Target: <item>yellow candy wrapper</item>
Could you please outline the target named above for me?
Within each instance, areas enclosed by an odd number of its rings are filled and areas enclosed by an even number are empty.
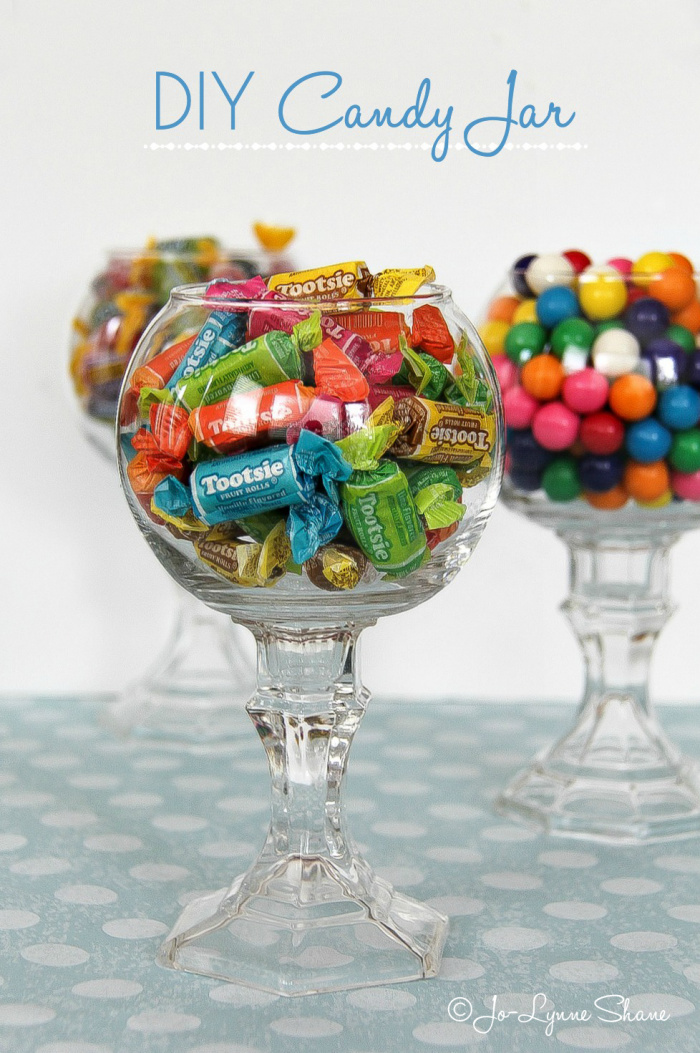
[[[359,298],[364,295],[364,290],[370,277],[370,273],[365,262],[360,261],[352,261],[309,270],[283,273],[271,276],[268,281],[268,288],[295,299],[310,300],[320,297],[327,299]]]
[[[406,269],[387,269],[373,276],[371,282],[371,296],[378,298],[408,296],[414,295],[424,284],[434,282],[436,276],[433,268],[426,265],[426,267]]]

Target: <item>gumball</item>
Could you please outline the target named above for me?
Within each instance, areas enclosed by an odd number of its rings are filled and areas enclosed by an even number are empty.
[[[509,432],[508,439],[509,450],[511,457],[511,472],[516,469],[532,472],[541,472],[552,461],[552,454],[538,443],[531,430],[514,430]]]
[[[609,404],[614,413],[624,420],[631,421],[639,420],[650,415],[656,406],[657,398],[654,386],[649,379],[638,374],[627,374],[616,379],[611,386],[609,394]]]
[[[532,291],[527,283],[525,275],[530,264],[535,258],[535,254],[529,254],[519,257],[512,266],[510,275],[512,284],[514,289],[520,296],[527,297],[532,295]]]
[[[513,325],[523,322],[530,322],[537,323],[536,300],[533,298],[529,298],[520,302],[514,313],[511,321]]]
[[[669,456],[670,462],[677,471],[684,473],[693,473],[700,470],[700,430],[694,428],[677,433],[674,437]]]
[[[545,470],[542,475],[542,487],[550,500],[560,502],[568,502],[578,497],[581,491],[581,485],[576,461],[572,456],[556,457]]]
[[[584,349],[573,346],[569,346],[564,352],[561,358],[562,365],[567,376],[584,370],[588,365],[589,353]]]
[[[587,254],[579,250],[571,249],[563,252],[562,254],[572,265],[576,274],[580,273],[593,263]]]
[[[600,493],[589,491],[585,492],[583,496],[588,503],[593,507],[604,510],[616,510],[624,506],[628,500],[628,495],[623,486],[618,484],[618,485],[607,491]]]
[[[674,262],[669,254],[655,251],[644,254],[633,264],[632,273],[632,280],[638,285],[645,288],[651,276],[658,275],[674,266]]]
[[[700,302],[696,299],[679,311],[673,314],[671,320],[673,324],[681,325],[690,330],[692,334],[697,335],[700,328]]]
[[[522,368],[520,376],[520,382],[525,391],[536,400],[547,401],[557,398],[561,390],[564,379],[564,369],[556,356],[549,354],[541,354],[529,360]]]
[[[539,471],[533,471],[511,467],[509,474],[510,481],[515,488],[523,491],[532,492],[540,489],[542,485],[542,473]]]
[[[552,351],[560,357],[564,354],[569,347],[575,347],[589,351],[593,343],[595,332],[591,324],[584,319],[577,317],[570,317],[558,323],[551,334],[550,339]]]
[[[635,461],[629,461],[624,469],[623,484],[628,494],[636,500],[643,501],[653,501],[659,498],[668,490],[670,483],[670,474],[665,462],[661,460],[647,464],[642,464]]]
[[[681,499],[696,502],[700,501],[700,471],[696,471],[692,473],[683,473],[675,470],[671,475],[671,486],[674,494]]]
[[[687,353],[693,353],[696,349],[696,344],[694,335],[682,325],[674,324],[668,328],[664,334],[665,338],[673,341],[681,346]]]
[[[685,256],[679,253],[674,252],[670,252],[667,254],[673,261],[674,267],[678,268],[692,275],[694,272],[694,267],[692,262]]]
[[[641,463],[650,463],[661,460],[666,457],[671,447],[672,439],[671,433],[666,427],[652,416],[634,423],[628,428],[625,440],[626,449],[632,458]]]
[[[589,267],[579,276],[579,294],[580,306],[589,319],[596,321],[612,318],[623,310],[627,302],[627,289],[626,284],[620,273],[610,266]]]
[[[605,376],[612,378],[618,377],[631,372],[637,367],[640,357],[640,345],[635,336],[624,329],[609,329],[596,336],[592,348],[593,363],[596,369]]]
[[[547,450],[560,451],[569,448],[577,438],[580,420],[578,416],[561,402],[551,402],[538,409],[533,418],[532,427],[533,434],[538,443]]]
[[[528,428],[539,405],[536,399],[521,387],[516,384],[506,392],[503,397],[504,414],[507,427],[518,429]]]
[[[504,354],[492,355],[492,363],[497,376],[501,392],[504,393],[514,386],[517,381],[517,368],[513,362]]]
[[[593,413],[601,409],[607,401],[609,390],[609,384],[605,377],[592,368],[586,368],[566,378],[563,385],[562,396],[565,405],[574,412],[583,414]]]
[[[688,363],[686,353],[680,345],[665,337],[659,337],[647,344],[641,354],[641,364],[652,383],[660,390],[683,382]]]
[[[624,325],[622,321],[618,319],[609,319],[597,323],[594,330],[596,336],[610,329],[624,329]]]
[[[646,297],[647,293],[646,290],[637,286],[628,286],[627,295],[627,303],[628,307],[633,304]]]
[[[537,299],[536,304],[537,317],[541,324],[548,328],[552,328],[564,320],[576,317],[579,312],[578,300],[574,291],[566,286],[553,286],[544,290]]]
[[[627,258],[621,257],[608,259],[607,264],[612,267],[625,277],[628,277],[631,273],[633,265],[633,261]]]
[[[645,296],[630,305],[624,313],[624,321],[628,330],[643,344],[663,335],[669,324],[669,312],[665,305],[652,297]]]
[[[526,276],[527,284],[532,292],[537,295],[541,293],[550,286],[572,286],[575,280],[576,272],[570,261],[562,255],[546,254],[535,257],[527,267]]]
[[[690,385],[695,388],[700,388],[700,350],[689,354],[685,372],[685,378],[686,384]]]
[[[505,347],[505,340],[510,328],[507,322],[499,320],[491,320],[486,322],[478,329],[479,335],[489,355],[493,356],[504,353]]]
[[[494,299],[489,306],[487,313],[487,319],[491,321],[502,321],[508,324],[512,324],[513,315],[520,302],[517,297],[505,295]]]
[[[579,439],[586,451],[596,455],[607,455],[617,452],[621,447],[625,439],[625,427],[618,418],[609,412],[597,412],[585,417],[580,424]]]
[[[690,385],[680,385],[674,388],[669,388],[660,395],[658,414],[662,422],[669,428],[675,431],[679,431],[694,427],[700,419],[700,396]]]
[[[522,365],[532,357],[543,351],[546,341],[546,332],[542,326],[535,323],[520,323],[511,327],[505,338],[505,350],[509,358],[518,365]]]
[[[608,491],[619,484],[622,478],[624,466],[623,458],[619,454],[603,455],[586,454],[579,462],[579,473],[582,485],[585,490],[599,493]]]
[[[660,301],[671,311],[681,310],[694,300],[696,293],[694,276],[676,267],[672,267],[661,274],[650,279],[649,286],[649,292],[656,299]]]
[[[672,490],[669,489],[657,498],[650,501],[645,501],[637,500],[637,505],[642,508],[655,509],[665,507],[672,502],[673,498]]]

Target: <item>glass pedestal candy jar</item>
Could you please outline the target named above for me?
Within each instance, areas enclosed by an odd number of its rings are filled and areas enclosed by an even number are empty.
[[[437,974],[447,927],[444,915],[396,891],[363,860],[345,825],[342,785],[351,744],[370,699],[358,672],[358,636],[380,616],[405,611],[436,595],[467,561],[486,524],[498,494],[502,467],[502,415],[495,376],[472,327],[443,287],[424,283],[426,271],[402,285],[370,278],[360,264],[311,271],[305,281],[220,283],[178,289],[138,344],[121,397],[119,434],[120,472],[128,504],[151,549],[177,582],[206,604],[252,630],[258,645],[257,688],[246,708],[266,750],[272,784],[271,823],[262,851],[246,872],[220,891],[188,904],[160,951],[160,964],[289,995],[411,980]],[[289,300],[289,292],[319,288],[313,277],[337,274],[344,280],[316,300]],[[403,295],[381,295],[386,285]]]
[[[496,800],[501,813],[536,823],[552,833],[631,844],[700,835],[700,775],[665,736],[651,708],[648,690],[649,665],[655,640],[673,610],[668,591],[669,549],[684,532],[700,528],[700,352],[696,349],[700,312],[692,264],[680,254],[649,253],[635,261],[616,259],[598,268],[581,252],[557,256],[523,257],[512,268],[509,285],[491,303],[481,332],[493,356],[503,391],[508,440],[503,500],[509,507],[557,533],[570,550],[570,594],[563,607],[581,644],[586,665],[585,692],[572,729],[517,776]]]
[[[262,252],[224,250],[216,239],[207,237],[152,241],[142,250],[109,253],[105,269],[98,274],[73,324],[70,375],[81,413],[81,426],[87,438],[103,457],[114,464],[114,429],[120,388],[131,354],[146,327],[165,303],[172,286],[219,277],[236,281],[280,269],[284,261],[282,255],[295,231],[256,223],[254,228]],[[231,708],[236,695],[242,704],[249,696],[255,679],[241,631],[178,588],[175,620],[169,640],[146,674],[132,683],[107,710],[107,722],[120,733],[164,744],[216,741],[228,737],[235,723]]]

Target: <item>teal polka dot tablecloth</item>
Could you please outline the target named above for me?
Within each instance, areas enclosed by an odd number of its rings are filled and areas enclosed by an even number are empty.
[[[266,829],[268,778],[263,750],[244,711],[233,746],[208,754],[131,746],[115,740],[97,721],[104,699],[0,699],[0,1053],[402,1053],[479,1048],[500,1053],[541,1053],[565,1049],[694,1052],[700,1051],[700,840],[634,850],[545,837],[495,817],[490,800],[516,768],[563,730],[574,707],[373,702],[352,750],[347,800],[353,834],[381,875],[448,913],[452,922],[440,977],[427,981],[290,1000],[160,968],[153,963],[158,944],[190,897],[223,886],[254,859]],[[697,708],[667,708],[660,711],[665,728],[692,755],[700,750]]]

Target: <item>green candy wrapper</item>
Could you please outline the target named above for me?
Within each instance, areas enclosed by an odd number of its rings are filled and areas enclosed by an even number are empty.
[[[465,512],[465,507],[458,501],[462,494],[462,486],[457,472],[451,466],[400,462],[400,466],[406,477],[419,514],[423,517],[426,527],[431,530],[447,527],[461,520]]]
[[[394,461],[385,461],[372,471],[355,471],[347,482],[341,484],[340,491],[344,517],[360,549],[377,569],[398,577],[406,576],[421,565],[426,558],[427,540],[406,477]]]

